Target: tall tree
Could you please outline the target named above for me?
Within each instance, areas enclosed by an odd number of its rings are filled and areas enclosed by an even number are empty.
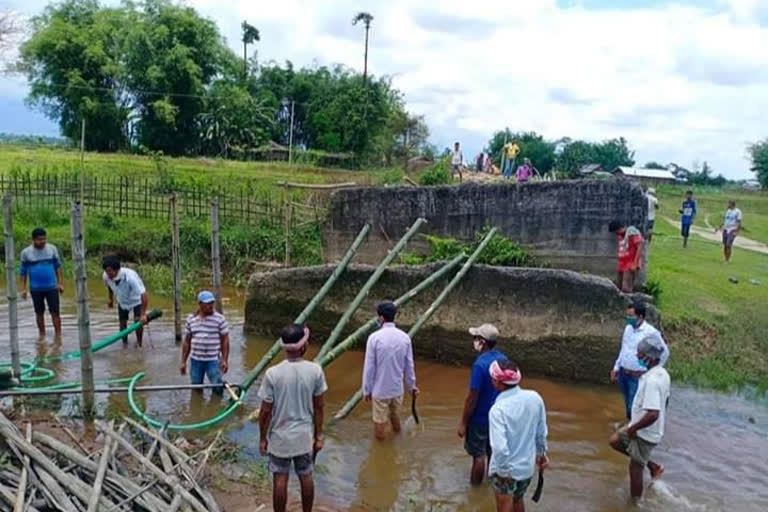
[[[505,141],[513,141],[517,143],[520,149],[517,162],[521,162],[523,158],[529,158],[534,166],[542,173],[549,172],[554,166],[556,157],[555,152],[556,143],[545,140],[542,136],[534,132],[524,132],[514,133],[507,129],[495,132],[488,144],[488,150],[498,165],[500,165],[502,151]]]
[[[257,28],[251,25],[247,21],[243,21],[241,26],[242,30],[243,54],[243,74],[244,78],[248,76],[247,65],[247,46],[261,40],[260,39],[260,34]]]
[[[374,17],[370,14],[366,12],[360,12],[352,19],[352,24],[356,25],[361,22],[364,24],[365,32],[365,40],[364,61],[363,82],[366,83],[367,79],[368,48],[369,34],[370,27]]]
[[[757,179],[764,188],[768,188],[768,138],[752,144],[748,146],[748,153],[752,163],[751,170],[756,173]]]
[[[649,161],[643,167],[646,169],[667,170],[667,167],[657,162],[653,161]]]

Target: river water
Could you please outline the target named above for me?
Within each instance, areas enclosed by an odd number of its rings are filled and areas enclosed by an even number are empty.
[[[489,487],[471,488],[468,482],[469,462],[456,431],[468,379],[468,369],[417,360],[417,379],[422,392],[418,402],[421,425],[407,419],[403,435],[391,442],[373,443],[369,408],[363,404],[347,419],[326,429],[326,449],[318,456],[316,475],[318,501],[341,509],[362,510],[443,510],[478,511],[493,510],[493,498]],[[648,491],[639,510],[690,511],[768,511],[768,404],[734,396],[675,387],[670,401],[666,436],[653,455],[667,468],[663,480]],[[628,505],[627,460],[609,448],[606,441],[623,410],[619,394],[611,387],[589,386],[526,376],[522,386],[539,391],[547,404],[551,465],[540,505],[528,504],[528,510],[607,512],[635,509]],[[147,372],[142,384],[166,384],[187,382],[178,372],[179,349],[173,342],[172,317],[166,316],[148,326],[143,349],[136,349],[133,336],[127,348],[118,343],[93,356],[96,378],[128,377],[139,371]],[[78,349],[74,302],[68,289],[61,306],[65,333],[60,344],[52,340],[50,321],[48,339],[39,342],[30,301],[22,302],[19,310],[22,360]],[[254,365],[274,340],[244,334],[242,298],[232,289],[225,310],[233,329],[228,381],[237,382]],[[141,400],[151,416],[185,423],[213,415],[221,403],[207,394],[203,400],[191,400],[189,391],[147,393]],[[359,387],[363,354],[351,351],[328,367],[327,418]],[[92,285],[90,314],[94,341],[117,330],[116,311],[105,308],[105,291]],[[241,461],[259,461],[257,424],[248,422],[230,432],[230,437],[242,445]],[[99,408],[128,413],[124,394],[98,395]],[[47,398],[44,403],[64,414],[78,410],[76,397]],[[60,381],[80,379],[77,361],[55,365]],[[0,303],[1,360],[8,360],[6,318],[7,303]],[[150,305],[172,315],[172,307],[169,301],[153,297]],[[254,387],[239,420],[259,405]],[[195,308],[192,303],[184,305],[187,312]],[[297,493],[293,477],[292,492]]]

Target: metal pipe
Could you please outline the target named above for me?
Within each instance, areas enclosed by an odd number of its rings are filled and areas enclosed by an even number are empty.
[[[82,388],[59,389],[33,389],[21,390],[0,391],[0,397],[47,395],[53,395],[76,394],[84,392]],[[175,390],[198,389],[202,390],[207,389],[222,388],[225,384],[183,384],[181,385],[158,385],[136,386],[133,391],[171,391]],[[126,386],[118,386],[114,387],[98,387],[94,388],[94,393],[103,393],[126,392],[130,389]],[[239,389],[240,385],[230,384],[230,387]]]

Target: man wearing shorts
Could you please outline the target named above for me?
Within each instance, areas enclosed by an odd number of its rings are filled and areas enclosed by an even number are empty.
[[[259,420],[260,430],[260,451],[263,456],[269,456],[269,470],[273,475],[273,511],[278,512],[286,511],[289,473],[292,465],[300,481],[302,508],[304,512],[310,512],[313,506],[314,496],[313,467],[316,454],[323,449],[324,394],[328,388],[322,368],[316,363],[304,360],[310,334],[307,327],[293,323],[281,331],[281,345],[285,352],[285,360],[267,370],[259,390],[261,401]]]
[[[518,365],[511,361],[494,361],[489,368],[489,374],[496,390],[500,392],[489,413],[490,427],[490,440],[492,453],[489,468],[489,480],[496,496],[497,512],[524,512],[524,495],[533,477],[536,467],[542,472],[549,464],[546,439],[547,435],[546,412],[544,402],[536,391],[520,389],[519,385],[522,375]]]
[[[631,497],[638,501],[642,495],[643,485],[643,474],[646,466],[650,472],[653,481],[660,479],[665,467],[650,460],[652,451],[661,441],[664,435],[666,411],[670,394],[670,376],[660,363],[665,348],[657,337],[649,337],[642,340],[638,345],[636,358],[640,364],[648,369],[639,380],[638,387],[632,406],[631,420],[628,425],[612,435],[609,442],[612,448],[630,457],[629,469]]]
[[[458,173],[460,183],[462,180],[462,169],[464,162],[463,158],[463,154],[460,148],[460,143],[455,141],[454,149],[451,154],[452,176]]]
[[[372,414],[376,440],[385,440],[387,433],[387,423],[391,424],[392,430],[396,435],[401,429],[399,411],[403,401],[403,380],[413,396],[419,395],[416,383],[411,339],[405,332],[397,328],[394,322],[398,307],[391,301],[384,301],[377,306],[378,321],[380,328],[369,336],[366,345],[362,387],[365,401],[372,404]]]
[[[686,198],[683,202],[679,212],[681,215],[681,233],[683,240],[683,248],[687,248],[687,242],[689,237],[691,225],[693,224],[697,211],[696,202],[693,198],[693,193],[691,189],[686,192]]]
[[[635,277],[637,272],[640,268],[640,259],[642,255],[643,237],[640,231],[635,226],[628,226],[624,223],[620,221],[612,221],[609,225],[609,231],[616,234],[617,238],[617,279],[616,284],[619,289],[627,294],[633,292]]]
[[[108,307],[113,309],[115,295],[118,301],[118,311],[120,330],[126,329],[130,312],[133,312],[134,321],[140,321],[145,325],[147,321],[148,295],[142,280],[135,271],[129,268],[122,268],[119,258],[115,256],[106,256],[102,262],[104,272],[102,277],[108,291]],[[143,340],[143,328],[139,328],[136,332],[137,346],[141,348]],[[127,344],[127,337],[123,339],[123,345]]]
[[[489,436],[489,422],[488,417],[490,409],[498,396],[498,392],[494,387],[489,374],[489,367],[495,361],[503,361],[508,360],[504,354],[495,349],[499,330],[493,325],[489,324],[484,324],[478,327],[468,329],[473,338],[474,350],[479,353],[472,367],[470,380],[469,391],[465,400],[464,410],[458,430],[458,436],[465,440],[464,446],[465,450],[473,459],[470,480],[472,485],[480,485],[484,478],[487,465],[487,457],[491,456]]]
[[[56,338],[60,337],[62,332],[60,313],[60,295],[63,291],[63,282],[59,252],[53,244],[48,244],[46,231],[39,226],[32,231],[32,244],[21,251],[21,297],[25,301],[29,292],[32,298],[38,331],[41,338],[45,336],[45,308],[47,303]]]
[[[729,200],[727,209],[724,215],[723,221],[717,230],[722,230],[722,241],[724,249],[724,262],[729,264],[731,257],[733,244],[741,228],[742,220],[742,213],[740,209],[736,208],[736,202],[733,200]]]

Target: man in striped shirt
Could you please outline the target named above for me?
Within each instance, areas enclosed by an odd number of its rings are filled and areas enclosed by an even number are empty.
[[[188,315],[183,345],[180,371],[183,376],[187,373],[187,360],[190,359],[189,375],[192,384],[202,384],[206,375],[212,384],[222,384],[222,374],[226,374],[228,370],[229,344],[229,328],[224,316],[214,310],[215,295],[209,291],[201,291],[198,295],[199,308],[195,314]],[[224,391],[220,387],[213,390],[220,395]]]

